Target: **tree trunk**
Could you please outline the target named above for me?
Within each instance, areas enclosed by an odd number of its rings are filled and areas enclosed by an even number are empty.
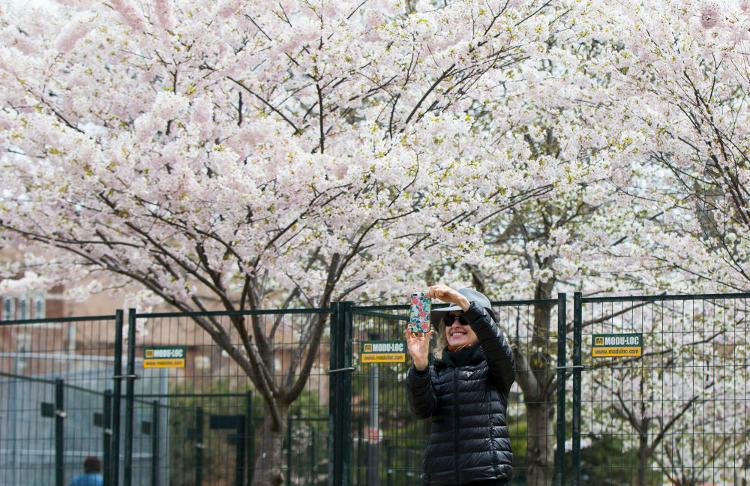
[[[647,425],[645,425],[644,430],[639,432],[639,446],[638,477],[638,486],[647,486],[646,478],[646,474],[648,467],[649,456],[648,447]]]
[[[526,457],[527,475],[527,486],[550,486],[554,477],[555,425],[555,403],[543,398],[540,402],[532,402],[527,398],[526,410],[528,427],[527,432],[527,453]]]
[[[279,404],[279,408],[282,418],[281,424],[275,424],[270,413],[266,411],[260,436],[256,438],[256,451],[254,471],[252,484],[272,486],[281,486],[284,482],[284,473],[281,466],[286,463],[283,459],[283,444],[287,425],[288,409],[286,405]]]
[[[534,305],[533,337],[529,351],[528,362],[537,384],[536,393],[524,394],[527,416],[527,485],[532,486],[551,486],[554,475],[554,461],[555,439],[554,429],[555,405],[555,389],[554,380],[549,379],[555,376],[555,361],[549,353],[551,338],[551,305]],[[546,282],[537,282],[535,290],[535,299],[550,299],[555,281],[551,279]]]

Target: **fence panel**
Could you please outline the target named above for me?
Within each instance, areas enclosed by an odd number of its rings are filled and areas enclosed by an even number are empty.
[[[562,361],[558,359],[558,351],[566,348],[558,346],[559,325],[558,314],[564,295],[559,299],[546,299],[519,301],[493,302],[493,307],[501,327],[506,332],[515,348],[516,382],[511,390],[508,414],[508,421],[514,457],[513,479],[512,484],[548,485],[553,483],[555,476],[555,453],[558,447],[558,436],[561,432],[558,421],[558,409],[557,380],[565,376],[557,371],[560,363],[565,363],[564,352]]]
[[[577,293],[574,303],[573,367],[566,362],[564,334],[569,335],[563,296],[556,300],[493,302],[498,321],[516,348],[517,382],[512,389],[508,417],[514,453],[515,484],[687,484],[742,484],[750,479],[750,402],[748,394],[748,294],[586,298]],[[273,365],[272,379],[280,384],[305,355],[299,349],[316,318],[330,319],[330,309],[289,311],[259,311],[238,316],[225,313],[181,314],[137,314],[117,333],[117,315],[102,317],[0,322],[0,485],[65,485],[80,470],[84,457],[97,456],[113,468],[104,467],[109,484],[138,485],[168,484],[245,485],[253,478],[256,452],[263,448],[262,422],[269,415],[242,367],[195,320],[208,317],[226,330],[231,349],[244,349],[234,324],[276,332],[267,351]],[[285,418],[285,433],[279,461],[288,485],[329,484],[332,478],[350,477],[353,484],[396,485],[417,481],[429,423],[415,420],[408,409],[403,382],[410,362],[373,365],[361,363],[360,348],[365,341],[402,340],[407,306],[354,307],[349,303],[335,306],[342,315],[331,324],[346,341],[339,351],[349,354],[329,366],[330,341],[328,323],[306,387]],[[572,415],[565,417],[565,378],[573,375]],[[606,349],[608,336],[614,348],[639,348],[641,355],[614,356]],[[563,455],[566,422],[573,419],[572,453]],[[571,481],[564,480],[559,466],[556,477],[552,464],[565,458]],[[333,475],[329,458],[336,456],[342,466]],[[328,405],[332,401],[346,405],[348,415]],[[338,437],[338,443],[352,445],[345,450],[331,450]],[[619,343],[624,334],[636,341]],[[341,389],[330,386],[341,376]],[[110,424],[116,438],[109,439]]]
[[[365,341],[403,341],[409,306],[369,306],[353,308],[353,328],[352,423],[353,449],[352,464],[353,484],[394,486],[419,484],[420,480],[423,452],[429,433],[429,420],[419,420],[410,412],[406,395],[405,380],[411,361],[407,355],[404,363],[365,364],[361,362],[361,347]],[[514,455],[514,484],[527,484],[529,475],[539,476],[536,484],[551,484],[554,477],[554,454],[557,442],[556,402],[557,352],[557,300],[492,302],[500,326],[524,359],[516,362],[519,379],[512,387],[508,412],[508,421]],[[525,397],[521,387],[520,374],[525,376],[523,385],[529,385],[532,376],[539,380],[539,394]],[[534,450],[533,459],[527,450]],[[433,339],[432,349],[437,345]]]
[[[580,451],[574,451],[580,458],[580,484],[615,484],[612,478],[624,478],[618,484],[659,485],[747,484],[750,477],[750,404],[748,392],[750,373],[748,368],[749,294],[726,294],[722,295],[670,296],[611,298],[576,298],[582,308],[580,312],[582,381],[581,392]]]
[[[407,355],[405,362],[368,364],[361,362],[361,347],[367,341],[404,341],[404,330],[406,326],[408,307],[395,306],[391,307],[353,307],[352,362],[355,370],[352,374],[352,437],[353,443],[352,466],[352,485],[384,485],[395,486],[420,483],[421,454],[427,431],[427,422],[415,420],[409,409],[404,384],[410,361]]]
[[[244,368],[232,357],[227,347],[237,349],[242,357],[247,356],[238,326],[245,330],[255,346],[252,320],[270,338],[268,350],[262,350],[271,364],[272,378],[278,386],[288,385],[290,371],[295,377],[306,355],[299,346],[308,342],[310,330],[317,319],[326,319],[325,332],[319,349],[316,353],[308,382],[284,419],[285,431],[281,463],[286,485],[311,485],[326,484],[328,468],[328,391],[329,311],[312,309],[295,311],[259,311],[236,314],[215,312],[190,314],[179,313],[135,314],[134,367],[137,378],[133,383],[133,408],[132,484],[142,486],[169,484],[173,486],[241,486],[250,484],[257,466],[277,466],[267,461],[256,461],[256,453],[265,448],[263,424],[270,416]],[[224,345],[219,345],[206,329],[224,329],[226,340]]]
[[[116,315],[94,317],[0,322],[0,484],[11,486],[66,486],[75,475],[82,473],[83,460],[90,455],[104,462],[105,471],[111,464],[111,442],[109,420],[112,416],[113,364],[112,346],[114,341]]]

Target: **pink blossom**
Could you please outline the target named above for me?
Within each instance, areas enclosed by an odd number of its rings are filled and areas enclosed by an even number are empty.
[[[343,161],[334,166],[332,170],[333,173],[337,178],[342,179],[345,177],[348,171],[348,166],[345,161]]]
[[[261,127],[253,126],[249,126],[242,129],[239,133],[239,138],[244,144],[251,145],[255,145],[264,142],[267,138],[266,133]]]
[[[50,279],[32,272],[26,272],[23,277],[16,279],[6,279],[0,280],[0,292],[4,295],[18,297],[30,292],[46,289],[50,286]]]
[[[322,15],[326,20],[330,20],[335,18],[338,14],[338,9],[335,3],[331,1],[324,1],[322,8]]]
[[[228,18],[232,16],[240,7],[242,3],[242,0],[225,0],[218,8],[216,15],[221,18]]]
[[[112,0],[112,6],[120,15],[127,25],[131,27],[134,30],[141,32],[145,31],[145,25],[142,16],[138,14],[132,5],[126,0]]]
[[[212,117],[213,109],[210,99],[203,97],[199,98],[193,103],[191,121],[197,124],[202,124],[210,122]]]
[[[188,100],[184,97],[167,92],[159,92],[154,100],[152,107],[152,115],[163,121],[181,117],[187,110],[189,106]]]
[[[87,17],[78,16],[78,17],[68,23],[58,36],[55,44],[58,51],[63,52],[68,52],[72,50],[78,42],[81,39],[87,35],[94,27],[94,23]]]
[[[88,8],[93,2],[93,0],[54,0],[55,3],[75,8]]]
[[[174,28],[172,16],[171,0],[156,0],[155,5],[156,16],[164,30],[170,31]]]
[[[192,104],[191,122],[198,128],[201,139],[207,139],[210,135],[213,127],[213,105],[211,99],[208,97],[200,97]]]
[[[719,8],[717,4],[713,2],[705,3],[701,10],[700,19],[701,26],[706,29],[711,29],[719,25],[721,13]]]
[[[379,12],[370,10],[366,16],[365,24],[368,29],[377,29],[383,24],[384,20],[383,15]]]
[[[24,38],[19,38],[14,42],[14,46],[21,52],[27,55],[35,55],[40,47],[35,44],[28,39]]]

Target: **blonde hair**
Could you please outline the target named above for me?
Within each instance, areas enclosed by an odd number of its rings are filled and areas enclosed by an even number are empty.
[[[441,318],[438,325],[438,329],[435,335],[435,346],[432,353],[436,359],[442,359],[444,350],[448,344],[446,332],[446,326],[445,326],[442,318]]]

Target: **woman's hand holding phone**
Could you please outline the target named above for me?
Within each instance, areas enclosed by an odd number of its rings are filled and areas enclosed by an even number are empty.
[[[425,332],[413,332],[407,329],[406,333],[407,349],[413,361],[415,368],[420,371],[426,369],[429,363],[429,358],[430,336],[433,331]]]

